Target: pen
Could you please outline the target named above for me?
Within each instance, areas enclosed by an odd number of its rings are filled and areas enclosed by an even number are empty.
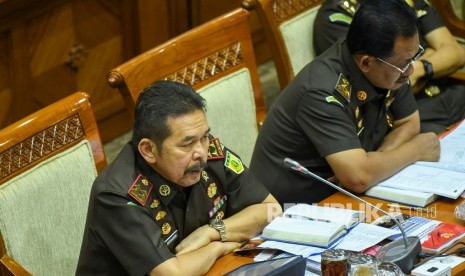
[[[389,204],[389,203],[387,204],[389,207],[396,208],[403,210],[416,211],[429,213],[433,212],[433,209],[410,206],[406,206],[397,204]]]

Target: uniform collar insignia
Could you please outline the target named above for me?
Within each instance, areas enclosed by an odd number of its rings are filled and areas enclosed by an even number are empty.
[[[128,191],[128,195],[138,202],[140,204],[144,206],[148,198],[153,187],[153,186],[146,177],[141,174],[139,174],[136,179],[131,186]]]
[[[350,102],[351,92],[351,85],[348,79],[341,73],[340,73],[337,84],[336,85],[335,90],[339,92],[347,101],[348,102]]]
[[[224,155],[223,148],[218,138],[214,138],[209,140],[208,157],[208,159],[207,160],[224,159]]]

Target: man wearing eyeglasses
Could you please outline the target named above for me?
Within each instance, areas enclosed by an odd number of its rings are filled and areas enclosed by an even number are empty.
[[[415,13],[403,0],[371,1],[361,5],[354,17],[346,39],[341,39],[327,51],[303,68],[295,78],[280,94],[269,111],[258,136],[249,170],[264,183],[281,204],[303,202],[311,203],[320,201],[335,191],[331,187],[296,173],[283,165],[283,159],[288,157],[297,161],[311,171],[326,179],[337,180],[339,184],[355,192],[360,193],[397,172],[406,166],[418,160],[435,161],[439,158],[440,148],[437,135],[432,132],[420,134],[420,122],[416,102],[408,82],[413,70],[412,63],[421,53]]]
[[[465,65],[465,50],[460,46],[444,24],[436,11],[427,0],[405,0],[406,3],[416,11],[417,23],[419,29],[420,43],[425,49],[424,54],[411,61],[414,71],[409,77],[413,92],[418,103],[422,132],[432,131],[439,133],[443,131],[449,126],[465,118],[465,85],[446,77]],[[313,36],[315,53],[320,54],[336,42],[338,38],[347,35],[350,23],[359,3],[371,0],[326,0],[319,10],[314,23],[314,31]],[[408,70],[410,64],[398,64],[387,62],[382,58],[378,59],[402,75]]]

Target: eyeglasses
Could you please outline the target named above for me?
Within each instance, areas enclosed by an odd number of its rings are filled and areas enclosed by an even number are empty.
[[[411,59],[405,67],[403,68],[402,69],[380,58],[375,58],[378,60],[388,65],[396,70],[402,74],[404,74],[415,61],[424,53],[424,48],[420,45],[419,44],[419,49],[417,53]]]

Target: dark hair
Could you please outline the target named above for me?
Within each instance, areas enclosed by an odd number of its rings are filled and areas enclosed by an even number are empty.
[[[368,54],[376,57],[383,58],[391,56],[394,48],[394,44],[396,39],[401,36],[406,38],[410,38],[418,32],[417,25],[417,20],[415,11],[403,0],[371,0],[369,1],[363,1],[354,16],[347,35],[348,48],[352,54]]]
[[[171,130],[167,124],[168,117],[175,117],[193,112],[199,110],[206,112],[206,107],[205,100],[195,91],[190,86],[180,83],[172,81],[157,81],[142,91],[139,96],[135,107],[133,135],[132,140],[133,145],[136,147],[142,138],[149,138],[156,144],[158,149],[160,150],[165,139],[171,135]]]

